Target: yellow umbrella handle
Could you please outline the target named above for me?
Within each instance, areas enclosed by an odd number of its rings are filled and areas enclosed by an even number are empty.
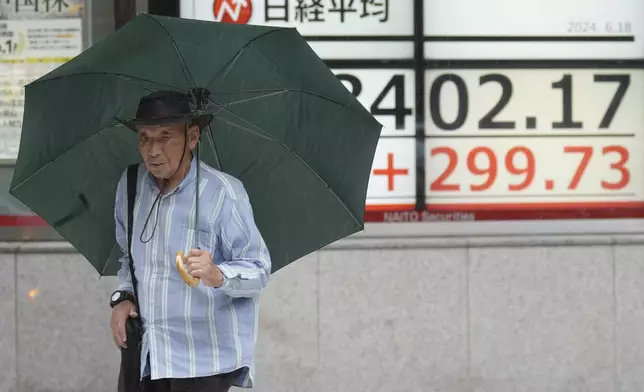
[[[176,255],[176,267],[181,277],[188,286],[195,287],[200,283],[200,278],[194,277],[187,272],[185,262],[185,257],[183,251],[178,251]]]

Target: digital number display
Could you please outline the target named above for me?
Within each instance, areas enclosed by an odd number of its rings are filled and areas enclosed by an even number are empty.
[[[644,112],[640,108],[644,93],[644,70],[596,70],[558,69],[536,70],[513,69],[509,70],[451,70],[427,71],[429,98],[426,114],[426,164],[427,202],[429,209],[453,209],[506,208],[535,205],[544,206],[565,203],[573,209],[602,202],[635,203],[644,199],[644,184],[637,172],[642,166]]]
[[[632,120],[639,119],[639,113],[633,108],[639,103],[632,98],[639,98],[638,87],[630,89],[632,82],[632,71],[616,70],[612,71],[558,70],[454,71],[429,72],[429,106],[427,130],[428,134],[441,134],[440,131],[464,131],[479,135],[482,130],[531,130],[534,136],[538,132],[561,130],[575,130],[590,131],[633,128]],[[629,88],[631,92],[629,102],[624,102]]]
[[[461,141],[457,143],[431,141],[428,146],[429,154],[427,167],[430,203],[494,203],[502,204],[565,201],[584,202],[602,201],[607,198],[624,201],[636,201],[643,196],[640,181],[630,173],[641,162],[627,143],[612,143],[598,138],[579,140],[570,138],[561,140],[540,139],[523,142],[506,139],[492,143],[476,140]]]

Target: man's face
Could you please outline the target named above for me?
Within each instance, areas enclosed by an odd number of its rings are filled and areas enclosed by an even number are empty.
[[[185,154],[184,162],[188,160],[188,155],[189,151],[195,148],[199,137],[199,132],[198,127],[194,126],[188,129],[188,144],[186,149],[185,123],[178,123],[174,124],[152,125],[142,126],[138,128],[139,143],[139,150],[146,167],[154,177],[161,179],[168,179],[176,173],[182,158]]]

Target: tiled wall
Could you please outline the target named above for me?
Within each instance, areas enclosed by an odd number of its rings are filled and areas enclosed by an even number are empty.
[[[257,391],[274,392],[391,392],[466,392],[546,391],[639,392],[644,390],[644,245],[644,236],[558,236],[417,241],[405,245],[401,239],[367,246],[339,246],[310,255],[274,275],[262,298],[261,331],[259,335]],[[0,392],[114,392],[119,356],[110,338],[108,297],[114,286],[114,278],[101,278],[80,256],[60,250],[44,254],[45,248],[29,253],[0,255]]]

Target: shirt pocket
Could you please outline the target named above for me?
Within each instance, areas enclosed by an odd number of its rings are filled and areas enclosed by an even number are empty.
[[[215,242],[216,235],[213,233],[208,231],[191,229],[192,228],[184,228],[180,231],[181,235],[181,246],[184,248],[180,248],[185,253],[189,252],[193,248],[197,247],[202,250],[209,251],[212,255],[214,247],[216,247]]]

